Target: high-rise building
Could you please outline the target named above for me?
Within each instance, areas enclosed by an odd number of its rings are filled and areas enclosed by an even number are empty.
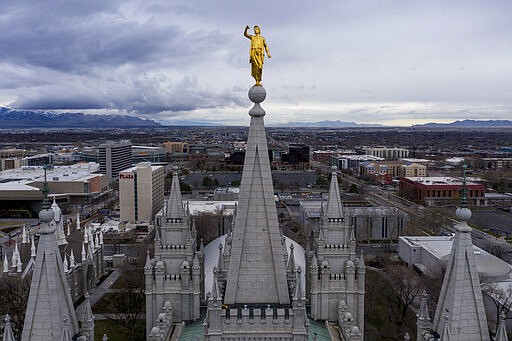
[[[116,142],[110,141],[99,145],[99,154],[100,172],[106,175],[110,183],[117,179],[120,171],[124,170],[132,165],[132,150],[130,141],[124,141]]]
[[[151,166],[151,164],[146,162],[142,162],[133,167],[124,170],[119,173],[119,189],[120,211],[120,218],[122,221],[137,222],[148,222],[152,221],[155,214],[162,209],[164,198],[164,170],[163,166]]]

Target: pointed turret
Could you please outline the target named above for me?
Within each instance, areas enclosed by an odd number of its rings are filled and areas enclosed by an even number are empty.
[[[294,247],[293,242],[290,246],[290,254],[287,266],[287,271],[291,272],[295,272],[295,266],[296,268],[295,261],[294,251]]]
[[[342,218],[343,216],[343,207],[339,189],[336,170],[337,169],[334,165],[330,184],[329,195],[327,203],[327,207],[325,209],[324,214],[327,218],[331,219]]]
[[[249,92],[249,96],[254,105],[249,112],[251,119],[239,195],[239,204],[234,227],[231,251],[231,256],[224,300],[224,304],[289,304],[290,300],[287,282],[285,264],[283,257],[284,248],[281,244],[281,238],[274,196],[271,171],[270,167],[266,137],[263,119],[265,112],[260,105],[266,95],[264,88],[260,86],[253,86]],[[255,291],[260,294],[254,296]]]
[[[77,212],[76,223],[76,229],[80,231],[81,230],[80,221],[80,214],[81,213]]]
[[[87,256],[86,252],[85,245],[83,242],[82,244],[81,257],[81,261],[82,263],[86,261]]]
[[[31,257],[34,258],[36,257],[36,248],[34,238],[34,236],[31,236]]]
[[[224,262],[223,249],[222,243],[219,243],[219,252],[217,264],[217,268],[219,271],[220,272],[224,270],[225,268]]]
[[[443,324],[442,329],[440,333],[440,337],[439,340],[442,341],[455,341],[455,339],[452,339],[450,327],[450,325],[448,313],[445,313],[443,317]],[[465,339],[460,339],[461,341]]]
[[[53,200],[53,202],[51,207],[54,212],[54,220],[53,222],[56,226],[57,244],[60,245],[65,245],[67,244],[66,237],[64,232],[63,219],[62,212],[60,208],[56,202],[56,199],[54,195]]]
[[[76,266],[76,263],[73,249],[71,249],[70,260],[70,267],[73,268]]]
[[[69,327],[69,320],[68,318],[64,318],[64,327],[62,331],[61,339],[59,340],[64,341],[71,341],[73,340]]]
[[[508,337],[506,329],[505,316],[503,312],[500,315],[499,321],[495,338],[495,341],[508,341]]]
[[[443,328],[443,314],[448,311],[450,315],[449,326],[451,333],[451,340],[458,341],[471,341],[475,340],[484,341],[489,340],[489,336],[486,317],[483,302],[482,291],[477,270],[471,236],[472,228],[466,223],[471,217],[471,211],[466,207],[467,203],[465,193],[465,167],[461,206],[456,211],[456,215],[460,221],[455,227],[455,235],[446,271],[433,322],[433,329],[440,333]]]
[[[423,340],[423,334],[431,332],[432,325],[429,314],[428,310],[427,299],[428,295],[426,291],[427,290],[423,290],[420,306],[417,316],[417,340]]]
[[[69,270],[69,266],[67,258],[67,255],[65,254],[64,253],[63,269],[66,274]]]
[[[145,269],[147,270],[151,270],[152,268],[150,256],[149,250],[148,249],[147,254],[145,265]]]
[[[39,232],[40,236],[35,261],[24,323],[22,335],[22,340],[36,341],[41,340],[59,340],[62,335],[64,317],[70,318],[70,331],[73,336],[78,332],[78,326],[69,287],[63,269],[63,264],[57,244],[56,233],[56,226],[52,222],[54,218],[54,212],[48,204],[46,198],[38,217],[42,223]]]
[[[4,254],[3,268],[3,272],[5,273],[9,272],[9,263],[7,258],[7,254]]]
[[[93,316],[91,307],[88,293],[86,293],[85,296],[85,304],[83,316],[81,321],[82,325],[81,334],[87,336],[87,340],[92,341],[94,341],[94,316]]]
[[[184,210],[182,197],[180,187],[178,173],[175,171],[173,175],[170,194],[167,204],[166,217],[168,219],[181,219],[184,214]]]
[[[18,248],[17,242],[15,242],[15,244],[13,252],[11,261],[11,265],[13,268],[17,268],[18,267],[18,263],[20,260]]]
[[[16,341],[16,340],[13,333],[10,322],[10,317],[7,313],[7,315],[5,315],[4,323],[5,322],[4,330],[4,334],[2,340],[3,341]]]
[[[26,225],[23,225],[22,236],[22,244],[25,244],[29,243],[28,235],[26,229]]]
[[[294,301],[304,301],[305,299],[303,287],[302,278],[302,270],[300,266],[297,268],[296,281],[295,290],[293,298]]]

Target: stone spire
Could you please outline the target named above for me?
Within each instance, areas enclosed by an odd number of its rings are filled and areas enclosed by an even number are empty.
[[[79,329],[67,281],[63,269],[63,265],[56,239],[56,226],[52,222],[54,218],[54,212],[49,205],[46,197],[38,217],[41,222],[39,230],[40,235],[32,278],[22,334],[22,339],[34,341],[45,340],[59,340],[62,335],[64,317],[69,318],[71,323],[70,328],[71,335],[75,335]]]
[[[76,263],[73,249],[71,249],[70,258],[70,267],[73,268],[76,266]]]
[[[417,335],[416,340],[422,340],[425,333],[431,331],[432,325],[429,314],[428,310],[427,299],[428,294],[427,294],[426,290],[423,290],[420,306],[417,316]]]
[[[443,316],[443,324],[442,329],[440,333],[440,341],[454,341],[454,340],[451,335],[449,317],[448,313],[445,313]],[[460,339],[461,341],[465,339]]]
[[[26,229],[26,225],[23,225],[22,236],[22,244],[26,244],[29,243],[28,239],[28,235]]]
[[[466,207],[465,185],[462,191],[461,207],[457,208],[456,215],[460,221],[455,227],[455,235],[448,264],[434,318],[433,329],[440,333],[443,328],[443,314],[449,313],[451,317],[448,323],[451,334],[451,340],[458,341],[489,340],[489,336],[486,317],[483,302],[482,291],[476,266],[471,235],[472,228],[466,223],[471,217],[471,211]]]
[[[82,263],[86,261],[86,258],[87,256],[84,242],[82,242],[81,258],[81,261]]]
[[[10,317],[7,313],[7,315],[5,315],[4,323],[5,322],[4,330],[4,334],[2,340],[3,341],[16,341],[16,340],[13,333],[10,322]]]
[[[254,104],[249,113],[251,118],[240,190],[238,211],[235,220],[235,227],[233,233],[230,261],[224,300],[224,304],[249,304],[253,303],[278,304],[289,304],[290,300],[287,283],[285,264],[283,260],[283,249],[274,199],[274,194],[263,117],[265,113],[260,104],[266,97],[265,89],[261,86],[253,86],[249,91],[249,98]]]
[[[293,242],[290,246],[290,254],[287,266],[287,271],[291,272],[295,272],[295,260],[294,251],[294,247]]]
[[[82,325],[81,334],[87,336],[87,340],[90,341],[94,341],[94,316],[93,316],[89,298],[89,296],[86,292],[85,299],[85,307],[83,315],[82,320],[81,319]]]
[[[80,214],[81,213],[77,212],[76,223],[76,229],[80,231],[81,230],[80,223]]]
[[[166,218],[171,219],[177,219],[182,218],[184,214],[184,210],[181,192],[179,183],[178,172],[174,171],[172,179],[170,195],[167,204],[166,214]]]
[[[69,320],[68,318],[64,318],[64,328],[63,328],[60,341],[73,341],[72,336],[69,329]]]
[[[505,316],[503,312],[500,315],[499,321],[495,338],[495,341],[508,341],[508,337],[506,329]]]
[[[327,218],[331,219],[342,218],[343,216],[343,207],[339,190],[339,187],[337,179],[336,167],[334,165],[332,173],[328,199],[327,203],[327,207],[325,209],[324,214]]]
[[[56,226],[57,242],[58,245],[65,245],[67,244],[65,232],[64,233],[63,219],[62,212],[60,208],[56,202],[56,199],[54,195],[53,200],[53,202],[51,208],[53,209],[54,213],[54,222]]]
[[[31,236],[31,257],[34,258],[36,257],[36,248],[34,238],[34,236]]]
[[[7,258],[7,254],[4,254],[3,268],[3,272],[5,273],[9,272],[9,263]]]

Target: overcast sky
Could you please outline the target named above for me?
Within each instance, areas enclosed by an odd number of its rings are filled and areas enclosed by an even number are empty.
[[[260,25],[273,57],[264,61],[263,82],[268,94],[263,106],[267,112],[266,121],[272,123],[336,120],[401,125],[434,121],[445,122],[457,119],[512,119],[512,1],[275,1],[204,0],[140,1],[69,1],[4,1],[0,13],[0,105],[15,108],[76,111],[96,113],[123,113],[153,119],[162,123],[197,121],[239,125],[249,123],[247,91],[254,82],[250,75],[248,52],[250,43],[242,34],[245,26]]]

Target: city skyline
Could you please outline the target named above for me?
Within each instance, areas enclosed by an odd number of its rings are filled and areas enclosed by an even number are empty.
[[[273,57],[264,61],[263,82],[267,90],[268,124],[333,120],[392,125],[406,125],[429,122],[447,122],[459,119],[511,119],[512,101],[508,95],[512,89],[512,44],[508,36],[512,26],[512,7],[508,2],[449,4],[442,2],[327,2],[322,3],[260,2],[250,6],[244,3],[225,1],[214,4],[204,1],[187,1],[141,3],[130,1],[71,3],[54,1],[34,4],[7,1],[0,19],[0,43],[7,47],[0,52],[0,105],[14,108],[93,113],[121,113],[152,119],[164,124],[187,120],[244,126],[249,122],[245,114],[249,104],[245,93],[252,84],[248,54],[249,43],[242,35],[244,26],[260,25]]]

